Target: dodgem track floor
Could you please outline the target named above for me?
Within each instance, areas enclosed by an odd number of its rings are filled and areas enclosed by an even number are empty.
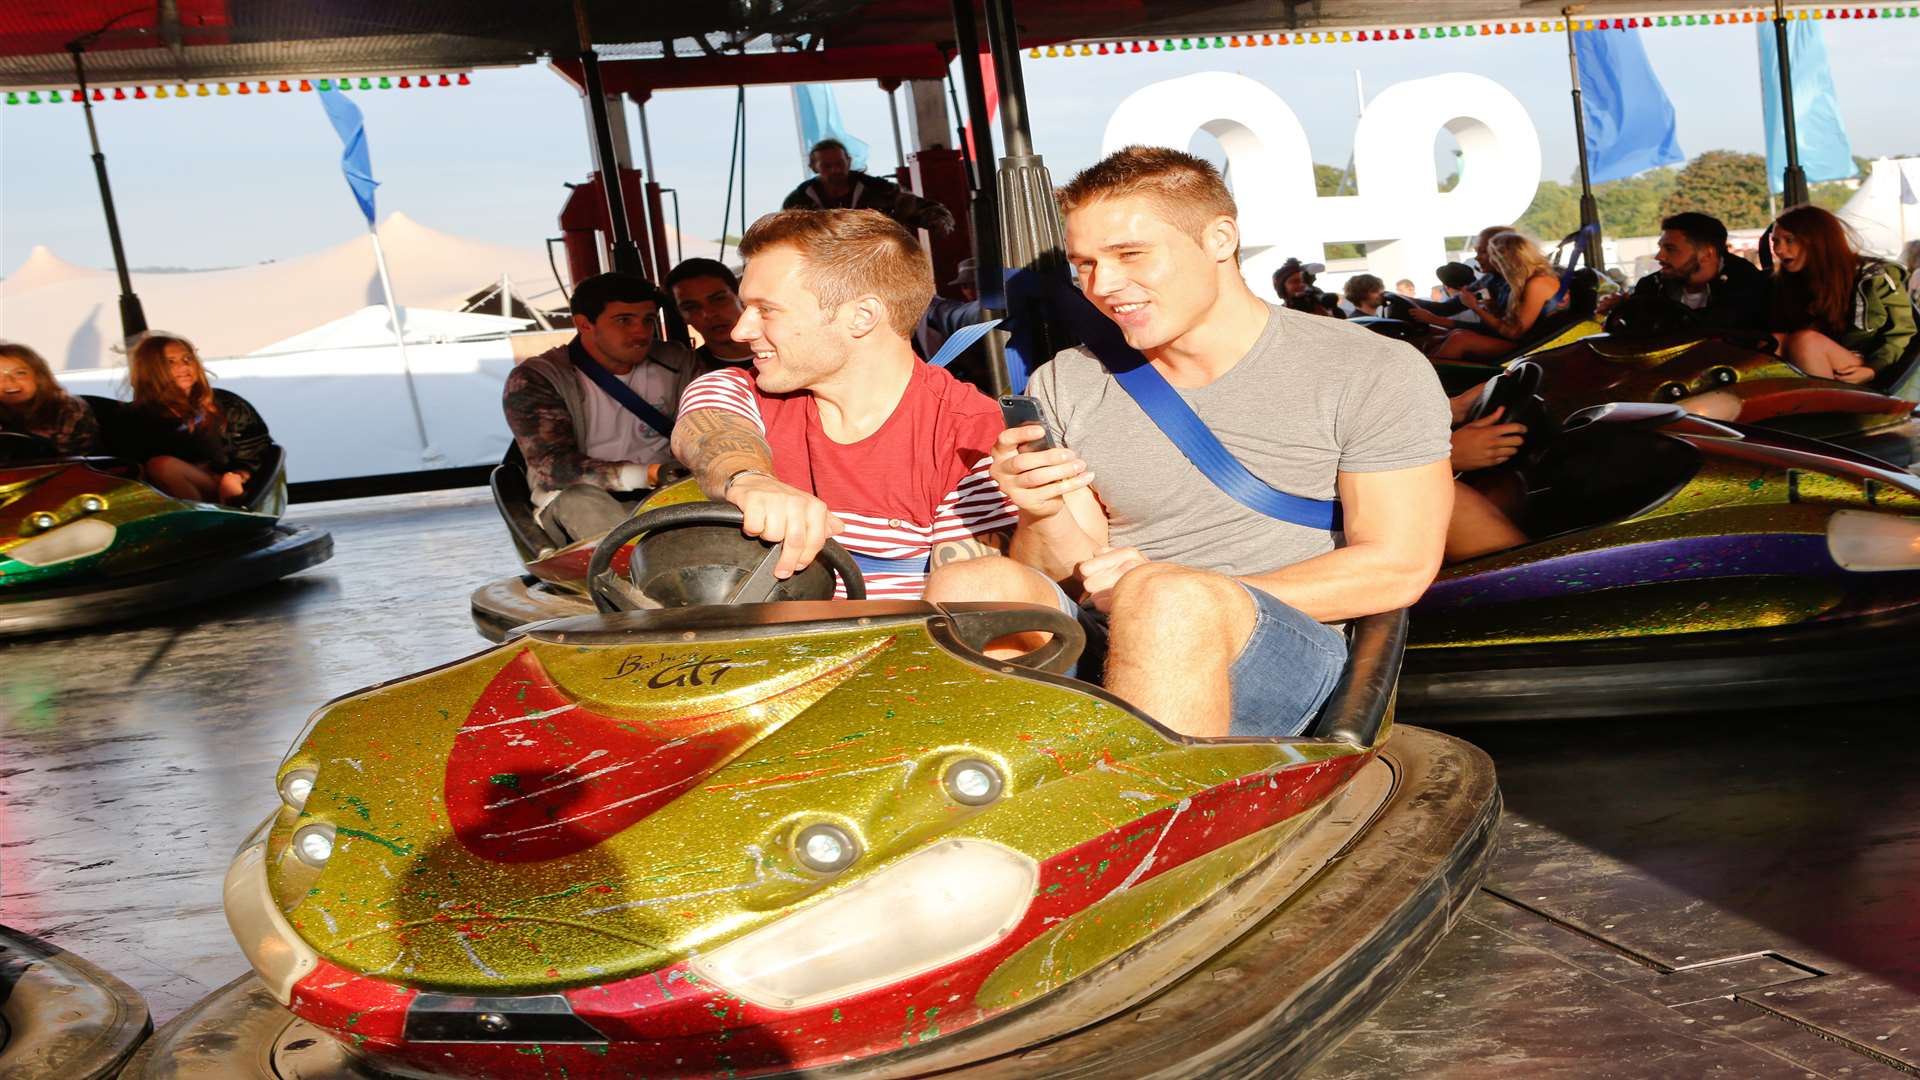
[[[1920,705],[1451,728],[1493,754],[1507,806],[1491,874],[1453,932],[1407,985],[1307,1074],[1320,1080],[1372,1077],[1875,1077],[1920,1073],[1920,785],[1920,744],[1910,736]],[[466,599],[476,584],[516,569],[484,491],[305,506],[301,516],[336,536],[337,557],[312,572],[175,622],[158,619],[104,633],[20,640],[0,650],[0,922],[80,955],[145,996],[157,1026],[248,970],[220,911],[220,880],[245,827],[272,809],[275,793],[262,782],[315,705],[347,690],[477,651]]]

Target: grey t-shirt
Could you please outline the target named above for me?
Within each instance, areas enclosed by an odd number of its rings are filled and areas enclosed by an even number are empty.
[[[1400,470],[1443,460],[1450,454],[1450,406],[1430,363],[1413,347],[1345,322],[1270,306],[1267,326],[1245,357],[1211,385],[1177,391],[1231,454],[1259,478],[1281,491],[1314,499],[1335,499],[1337,473]],[[1028,392],[1040,400],[1060,441],[1077,450],[1096,475],[1094,487],[1108,509],[1112,545],[1137,547],[1146,557],[1237,576],[1265,573],[1326,553],[1336,545],[1333,533],[1282,522],[1243,506],[1207,480],[1163,434],[1089,352],[1076,348],[1061,353],[1033,374]]]

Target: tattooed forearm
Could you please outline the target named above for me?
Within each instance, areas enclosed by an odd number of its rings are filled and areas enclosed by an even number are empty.
[[[975,535],[965,540],[944,542],[935,544],[930,554],[929,565],[930,569],[951,563],[979,557],[1004,554],[1008,534],[1004,531]]]
[[[744,469],[754,469],[773,475],[771,449],[750,420],[719,409],[703,408],[682,413],[675,424],[671,442],[674,456],[692,471],[702,490],[710,498],[719,499],[729,477]]]

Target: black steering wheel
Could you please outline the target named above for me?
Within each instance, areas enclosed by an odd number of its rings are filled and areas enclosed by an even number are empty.
[[[1532,471],[1540,456],[1558,433],[1560,426],[1553,418],[1539,392],[1544,378],[1544,370],[1539,364],[1529,361],[1518,361],[1484,384],[1466,418],[1468,423],[1481,419],[1503,408],[1501,423],[1522,423],[1527,429],[1518,452],[1506,462],[1490,469],[1514,469],[1524,474]]]
[[[1514,421],[1516,412],[1522,411],[1533,402],[1538,400],[1538,392],[1545,373],[1537,363],[1521,361],[1513,364],[1500,374],[1482,384],[1481,390],[1466,418],[1467,423],[1484,418],[1498,409],[1505,409],[1504,420]]]
[[[589,591],[599,612],[614,612],[647,608],[832,599],[836,577],[850,600],[865,599],[864,577],[849,552],[830,538],[809,567],[783,580],[773,576],[783,546],[744,535],[742,511],[728,503],[700,502],[666,506],[632,517],[614,528],[596,546],[588,570]],[[620,549],[641,536],[624,577],[611,571],[613,559]]]
[[[0,431],[0,465],[19,465],[43,463],[57,460],[62,457],[50,440],[29,433]]]
[[[866,599],[865,581],[858,565],[842,545],[830,538],[812,564],[783,581],[772,576],[783,547],[742,534],[743,512],[728,503],[703,502],[671,505],[643,513],[616,526],[596,545],[586,577],[596,608],[604,614],[636,609],[833,599],[835,578],[844,585],[846,600]],[[1064,674],[1070,672],[1085,645],[1085,632],[1077,621],[1052,608],[1030,605],[957,603],[944,605],[945,621],[960,644],[982,653],[993,639],[1026,630],[1050,633],[1048,642],[1027,653],[996,662]],[[611,570],[615,554],[638,537],[626,576]]]

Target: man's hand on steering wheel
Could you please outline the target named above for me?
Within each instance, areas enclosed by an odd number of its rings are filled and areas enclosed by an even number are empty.
[[[727,487],[723,500],[741,509],[744,519],[741,530],[747,535],[784,545],[773,573],[777,579],[785,579],[810,565],[827,540],[844,532],[844,523],[818,498],[761,472],[739,474]]]
[[[1462,472],[1486,468],[1505,463],[1517,453],[1525,441],[1526,425],[1519,423],[1497,423],[1506,410],[1497,406],[1492,412],[1455,430],[1452,435],[1451,465],[1454,470]]]

